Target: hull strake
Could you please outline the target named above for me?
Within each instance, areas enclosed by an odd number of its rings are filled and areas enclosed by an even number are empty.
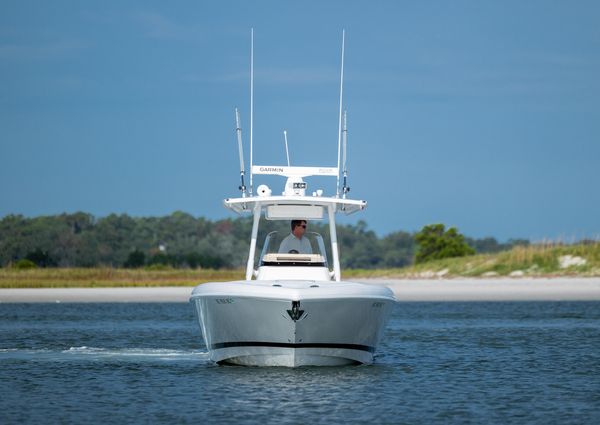
[[[241,347],[269,347],[292,348],[309,348],[332,349],[342,349],[364,351],[371,353],[375,353],[375,348],[376,347],[356,344],[332,343],[292,343],[270,342],[260,342],[241,341],[237,342],[228,342],[211,344],[210,349],[215,350],[224,348]]]

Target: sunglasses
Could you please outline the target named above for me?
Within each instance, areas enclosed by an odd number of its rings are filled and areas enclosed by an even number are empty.
[[[306,225],[297,225],[297,227],[301,227],[305,229],[306,229]]]

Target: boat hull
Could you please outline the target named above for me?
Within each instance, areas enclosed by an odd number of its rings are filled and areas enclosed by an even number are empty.
[[[194,290],[191,300],[194,305],[197,316],[210,357],[214,362],[256,366],[301,366],[316,365],[329,366],[359,363],[371,363],[395,300],[389,288],[345,282],[338,283],[309,281],[269,282],[243,282],[214,283],[200,285]]]

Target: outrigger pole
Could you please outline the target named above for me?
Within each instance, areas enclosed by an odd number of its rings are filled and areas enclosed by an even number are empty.
[[[253,63],[254,37],[254,31],[252,27],[251,32],[251,55],[250,74],[251,78],[250,85],[250,196],[252,196],[253,190],[253,170],[252,172],[253,164],[253,82],[254,78]]]
[[[284,136],[285,146],[286,151],[287,163],[288,167],[290,167],[290,161],[288,145],[287,135],[287,131],[285,129],[283,132]]]
[[[238,108],[235,109],[236,121],[236,130],[238,146],[239,151],[240,167],[240,172],[241,184],[238,189],[242,192],[242,197],[246,197],[246,188],[244,178],[245,172],[242,141],[241,132],[240,120]]]
[[[343,93],[343,87],[344,65],[344,59],[345,37],[345,28],[342,32],[342,40],[341,63],[340,88],[339,114],[338,137],[338,151],[337,166],[338,172],[336,186],[336,196],[339,197],[340,191],[340,177],[339,173],[340,167],[340,154],[341,146],[342,124],[342,115]]]
[[[350,190],[350,188],[347,184],[347,174],[348,176],[347,167],[347,114],[344,110],[343,121],[343,162],[342,160],[343,166],[343,179],[342,196],[345,200],[347,194]]]

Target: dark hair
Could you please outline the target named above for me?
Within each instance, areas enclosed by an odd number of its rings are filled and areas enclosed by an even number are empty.
[[[291,223],[291,230],[293,231],[297,226],[301,226],[303,222],[306,223],[306,220],[292,220]]]

